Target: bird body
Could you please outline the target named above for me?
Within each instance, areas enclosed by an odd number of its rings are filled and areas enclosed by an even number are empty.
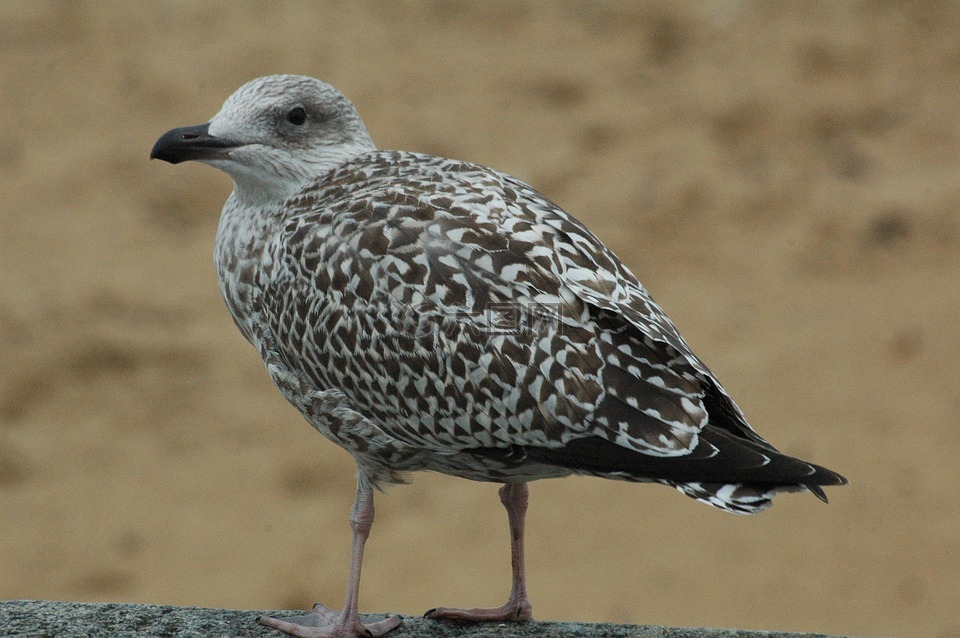
[[[234,199],[225,208],[217,241],[217,269],[224,298],[239,328],[270,362],[269,373],[287,397],[320,432],[352,453],[374,483],[400,481],[402,472],[428,469],[476,480],[515,482],[580,473],[632,480],[669,482],[701,498],[704,488],[670,480],[674,476],[702,484],[706,457],[716,456],[716,444],[700,440],[703,428],[725,430],[727,443],[740,439],[750,452],[719,459],[711,466],[710,482],[740,483],[745,472],[765,477],[764,492],[738,487],[753,500],[713,498],[711,503],[736,512],[769,506],[768,486],[787,480],[769,460],[775,450],[761,439],[634,276],[591,232],[532,188],[504,174],[477,165],[406,152],[370,150],[320,176],[277,207],[246,207]],[[564,455],[548,453],[580,440],[608,443],[653,459],[636,458],[659,471],[644,475],[621,462],[605,464],[599,451],[594,465],[544,462]],[[704,402],[712,400],[723,410],[710,421]],[[812,466],[802,465],[796,482],[814,473]],[[688,475],[678,471],[686,460],[697,465]]]
[[[241,86],[210,124],[171,131],[159,140],[152,155],[172,162],[198,158],[230,173],[236,186],[221,215],[215,258],[222,296],[240,331],[259,351],[275,384],[319,432],[351,453],[358,463],[358,511],[372,510],[372,487],[403,481],[406,472],[430,470],[470,479],[521,486],[500,491],[514,531],[521,529],[528,481],[578,474],[670,485],[690,496],[733,513],[754,513],[768,507],[775,492],[809,490],[825,500],[821,486],[846,482],[830,470],[781,454],[752,429],[737,406],[629,269],[587,228],[530,186],[506,174],[474,164],[408,152],[376,150],[352,104],[328,84],[298,76],[270,76]],[[530,607],[516,573],[510,614]],[[486,620],[489,609],[459,616],[446,609],[439,616]]]

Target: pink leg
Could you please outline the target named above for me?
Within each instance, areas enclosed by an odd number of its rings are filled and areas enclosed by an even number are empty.
[[[339,613],[320,604],[316,605],[311,613],[284,619],[263,616],[258,620],[261,624],[300,638],[341,638],[376,637],[382,636],[400,624],[401,620],[397,615],[375,623],[363,625],[360,621],[358,606],[359,585],[364,546],[369,534],[374,518],[374,505],[372,488],[362,474],[358,476],[357,496],[351,513],[350,522],[354,534],[349,577],[345,603],[343,609]]]
[[[528,488],[526,482],[516,484],[505,484],[499,491],[501,501],[507,511],[511,538],[512,589],[509,600],[500,607],[487,609],[483,608],[466,609],[439,607],[426,612],[425,616],[434,619],[452,619],[473,622],[496,621],[527,621],[532,619],[532,607],[526,592],[524,561],[524,522],[528,501]]]

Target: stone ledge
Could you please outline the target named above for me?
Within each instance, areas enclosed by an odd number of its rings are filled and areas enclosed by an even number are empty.
[[[73,637],[106,638],[154,637],[161,638],[206,638],[245,637],[280,638],[283,634],[257,624],[256,619],[259,615],[287,616],[296,615],[303,611],[252,611],[132,604],[84,603],[22,600],[18,601],[0,601],[0,636],[67,638]],[[648,625],[632,625],[597,623],[533,622],[518,624],[492,624],[471,625],[434,621],[416,617],[404,617],[402,625],[389,634],[389,638],[721,638],[830,638],[821,634],[811,634],[721,629],[677,628]],[[380,619],[384,615],[370,614],[369,619]]]

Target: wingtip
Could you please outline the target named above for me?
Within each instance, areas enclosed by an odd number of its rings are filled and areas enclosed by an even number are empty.
[[[806,488],[820,500],[823,502],[828,504],[829,502],[825,492],[819,485],[807,485]]]
[[[829,472],[829,476],[824,478],[829,480],[822,480],[815,484],[805,484],[806,489],[816,496],[820,500],[825,503],[829,502],[825,492],[822,487],[823,485],[836,486],[848,485],[849,481],[845,477],[834,472]]]

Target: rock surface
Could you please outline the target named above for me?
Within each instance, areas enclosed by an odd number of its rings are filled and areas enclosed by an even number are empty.
[[[293,615],[303,612],[234,610],[156,605],[64,602],[22,600],[0,602],[0,636],[47,637],[63,638],[84,636],[90,638],[154,637],[172,638],[201,637],[281,637],[280,633],[257,624],[256,619],[260,614]],[[664,626],[551,622],[534,622],[512,625],[497,624],[469,625],[441,622],[415,617],[405,617],[401,626],[389,634],[390,638],[636,638],[816,638],[824,635],[725,629],[673,628]],[[375,620],[383,615],[371,615]]]

